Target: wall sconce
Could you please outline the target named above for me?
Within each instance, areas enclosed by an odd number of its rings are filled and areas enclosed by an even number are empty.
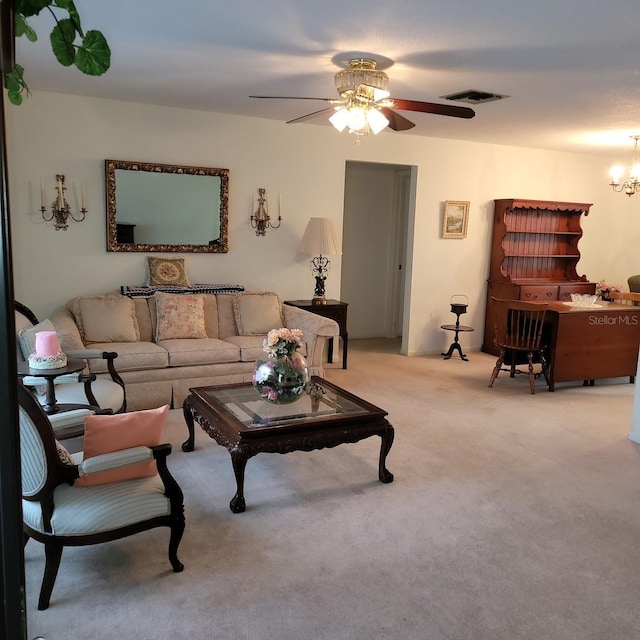
[[[82,185],[81,192],[81,217],[75,217],[68,203],[65,198],[64,192],[66,191],[65,180],[65,176],[61,174],[56,174],[56,197],[51,206],[50,212],[48,215],[45,203],[44,182],[41,181],[41,211],[43,219],[47,222],[54,221],[54,230],[64,230],[68,229],[68,220],[70,217],[73,221],[80,222],[84,220],[86,215],[84,185]]]
[[[280,227],[281,221],[281,198],[279,197],[278,225],[272,224],[268,211],[269,208],[266,196],[266,189],[262,188],[258,188],[258,204],[257,209],[253,212],[254,202],[253,195],[251,202],[251,213],[250,218],[251,226],[255,231],[257,236],[265,236],[268,228],[276,229]]]

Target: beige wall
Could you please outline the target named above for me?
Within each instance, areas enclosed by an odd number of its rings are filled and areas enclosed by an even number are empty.
[[[470,338],[472,348],[481,344],[493,198],[515,197],[594,202],[580,246],[583,257],[579,268],[593,280],[604,278],[623,283],[631,273],[640,273],[636,249],[640,233],[640,200],[613,193],[607,185],[608,166],[617,159],[421,137],[387,131],[355,147],[353,136],[339,135],[330,126],[293,125],[263,120],[48,93],[35,93],[20,107],[7,106],[10,203],[16,297],[44,317],[74,295],[112,290],[123,284],[142,284],[145,278],[145,254],[106,253],[103,160],[108,158],[229,168],[230,172],[229,254],[185,254],[189,278],[195,282],[237,282],[250,289],[272,289],[285,298],[310,298],[314,288],[306,257],[297,255],[296,247],[310,216],[330,217],[341,235],[346,160],[418,166],[415,219],[410,222],[413,264],[408,265],[410,276],[407,353],[438,353],[448,339],[438,326],[451,320],[449,300],[452,293],[466,293],[471,301],[465,322],[477,328]],[[89,211],[86,222],[72,224],[68,231],[56,231],[39,216],[41,178],[49,184],[48,200],[52,200],[55,173],[66,173],[72,206],[78,204],[72,193],[85,183]],[[250,196],[259,187],[266,187],[274,213],[279,192],[282,196],[283,227],[258,239],[248,223]],[[464,240],[439,239],[443,200],[469,200],[471,204],[468,237]],[[335,256],[326,296],[339,298],[341,258]],[[465,126],[481,126],[482,112]]]

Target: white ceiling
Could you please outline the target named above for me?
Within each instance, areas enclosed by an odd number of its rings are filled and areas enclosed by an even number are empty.
[[[514,0],[326,0],[317,3],[306,0],[75,0],[85,28],[103,31],[112,49],[112,67],[103,77],[93,78],[57,64],[49,50],[48,36],[54,22],[46,11],[31,21],[40,38],[34,45],[21,38],[17,45],[17,61],[25,67],[25,76],[32,91],[53,91],[287,121],[324,107],[325,103],[299,100],[254,100],[249,95],[336,97],[333,75],[350,53],[388,59],[391,97],[443,103],[439,96],[472,88],[511,96],[506,100],[472,106],[478,115],[469,120],[402,111],[417,126],[408,132],[385,131],[379,135],[424,135],[549,149],[631,156],[631,134],[640,133],[640,27],[637,22],[638,6],[634,0],[538,0],[526,3]],[[327,135],[338,135],[322,117],[288,127],[327,126]]]

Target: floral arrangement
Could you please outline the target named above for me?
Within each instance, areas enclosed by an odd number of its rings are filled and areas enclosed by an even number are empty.
[[[258,359],[252,376],[253,386],[262,398],[268,402],[276,404],[287,404],[293,402],[299,398],[305,390],[308,374],[307,364],[305,359],[298,351],[301,345],[302,331],[295,329],[280,328],[269,331],[263,343],[263,350],[268,356],[268,360]]]
[[[280,328],[271,330],[263,342],[263,351],[268,355],[274,357],[287,356],[291,356],[301,347],[301,339],[303,334],[301,330],[297,329]]]
[[[600,296],[604,300],[609,300],[609,294],[613,292],[622,292],[620,285],[612,285],[608,284],[605,280],[602,280],[596,284],[596,294]]]

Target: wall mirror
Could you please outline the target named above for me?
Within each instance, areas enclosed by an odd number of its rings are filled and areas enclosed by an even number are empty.
[[[107,251],[150,252],[201,252],[228,253],[228,169],[196,167],[114,160],[106,159],[105,163],[106,185]]]

